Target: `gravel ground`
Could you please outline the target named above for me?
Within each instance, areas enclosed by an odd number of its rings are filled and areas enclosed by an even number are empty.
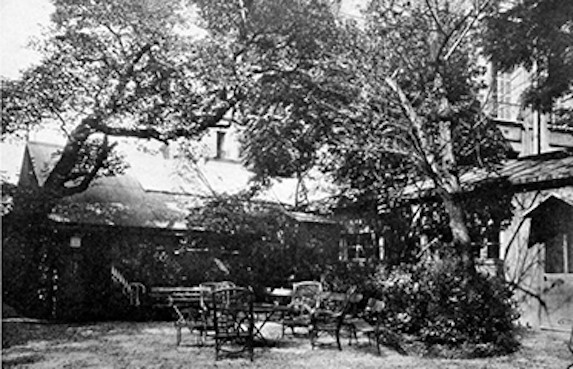
[[[308,339],[302,336],[279,338],[280,327],[270,322],[264,329],[264,334],[273,344],[269,347],[256,347],[254,363],[245,358],[231,358],[215,361],[213,343],[208,341],[205,346],[197,346],[195,336],[185,331],[181,347],[175,346],[175,331],[172,323],[164,322],[143,323],[121,322],[77,325],[45,324],[30,322],[4,322],[2,326],[2,368],[166,368],[240,368],[244,367],[278,369],[283,368],[311,368],[315,369],[348,368],[356,369],[369,368],[390,368],[483,369],[487,368],[496,369],[516,368],[529,369],[564,369],[573,362],[573,357],[566,348],[567,334],[554,332],[525,333],[521,339],[522,349],[513,355],[493,358],[465,360],[448,360],[403,356],[389,348],[383,347],[381,355],[377,355],[376,349],[363,338],[358,345],[349,346],[344,342],[343,351],[338,351],[330,339],[324,338],[322,346],[313,350],[310,346]]]

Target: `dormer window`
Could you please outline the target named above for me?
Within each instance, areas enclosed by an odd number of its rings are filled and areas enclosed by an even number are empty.
[[[218,159],[223,159],[226,157],[225,144],[225,138],[226,132],[224,131],[218,131],[216,137],[216,154],[215,158]]]

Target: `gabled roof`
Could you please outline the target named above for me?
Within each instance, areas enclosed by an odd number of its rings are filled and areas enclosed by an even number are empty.
[[[48,177],[61,155],[61,151],[62,147],[60,145],[44,143],[29,143],[26,147],[31,161],[31,165],[36,179],[39,186],[43,186]]]
[[[62,199],[50,216],[52,220],[64,223],[78,223],[83,224],[149,228],[160,228],[176,230],[183,230],[187,228],[185,219],[188,209],[204,202],[205,197],[152,191],[145,191],[139,182],[129,175],[118,175],[118,176],[99,178],[94,181],[87,191]]]
[[[569,196],[565,195],[561,195],[549,194],[535,205],[523,213],[523,217],[530,217],[541,211],[541,209],[557,205],[564,205],[569,207],[573,209],[573,193],[570,193]]]
[[[226,194],[236,194],[247,189],[253,174],[241,165],[233,162],[209,161],[201,164],[166,160],[159,156],[139,152],[126,155],[126,160],[129,165],[124,174],[107,177],[96,178],[87,190],[81,193],[62,199],[49,217],[56,222],[129,227],[158,228],[176,230],[187,230],[186,217],[190,209],[200,207],[215,196]],[[29,174],[34,176],[40,186],[44,184],[50,171],[59,157],[61,146],[41,143],[28,143],[26,148],[32,169]],[[286,179],[281,181],[276,180],[274,185],[260,193],[255,199],[264,202],[271,202],[287,209],[294,204],[294,194],[297,185],[295,179]],[[310,184],[309,199],[331,196],[323,190],[320,182]],[[306,215],[304,219],[298,220],[302,215],[295,213],[292,218],[299,221],[325,223],[325,219]]]

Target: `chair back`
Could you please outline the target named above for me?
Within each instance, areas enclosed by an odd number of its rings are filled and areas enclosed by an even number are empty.
[[[216,290],[212,293],[213,313],[213,319],[216,337],[224,337],[228,340],[234,338],[246,338],[250,337],[251,341],[253,337],[254,321],[253,305],[254,297],[254,293],[250,289],[239,287],[233,287]]]
[[[210,282],[204,282],[199,285],[201,287],[208,288],[214,291],[219,289],[236,287],[236,286],[233,282],[229,281],[216,281],[218,282],[212,281],[208,281]]]
[[[300,282],[293,283],[293,290],[291,304],[294,308],[303,307],[313,309],[317,309],[320,305],[323,288],[321,283],[317,281],[304,281]]]
[[[344,313],[352,315],[358,311],[360,303],[363,301],[364,295],[361,293],[357,292],[357,286],[352,286],[347,290],[346,294],[346,298],[344,310]]]
[[[199,285],[201,292],[201,298],[200,303],[202,308],[207,310],[211,310],[212,306],[212,293],[219,290],[224,289],[232,288],[236,287],[234,283],[229,281],[220,281],[218,282],[204,282]]]

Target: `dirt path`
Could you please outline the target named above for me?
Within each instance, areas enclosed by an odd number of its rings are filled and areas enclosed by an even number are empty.
[[[100,323],[93,325],[64,325],[20,323],[3,323],[3,345],[13,344],[2,351],[2,368],[130,368],[235,368],[244,367],[277,369],[282,368],[311,368],[315,369],[346,368],[358,369],[367,368],[425,368],[434,369],[488,368],[499,369],[514,368],[549,369],[566,368],[573,360],[565,345],[566,334],[528,334],[523,339],[523,348],[518,353],[504,357],[469,360],[444,360],[402,356],[392,350],[383,348],[382,355],[378,356],[374,347],[368,346],[367,341],[363,339],[359,345],[350,347],[346,343],[340,352],[328,341],[324,341],[325,346],[312,351],[307,338],[289,336],[277,341],[274,347],[256,348],[254,363],[242,358],[226,359],[215,362],[213,345],[209,343],[201,348],[196,345],[195,337],[185,332],[182,346],[176,348],[174,327],[169,323],[121,323]],[[276,336],[278,327],[269,326],[266,334],[271,337]],[[15,337],[21,337],[19,343]]]

